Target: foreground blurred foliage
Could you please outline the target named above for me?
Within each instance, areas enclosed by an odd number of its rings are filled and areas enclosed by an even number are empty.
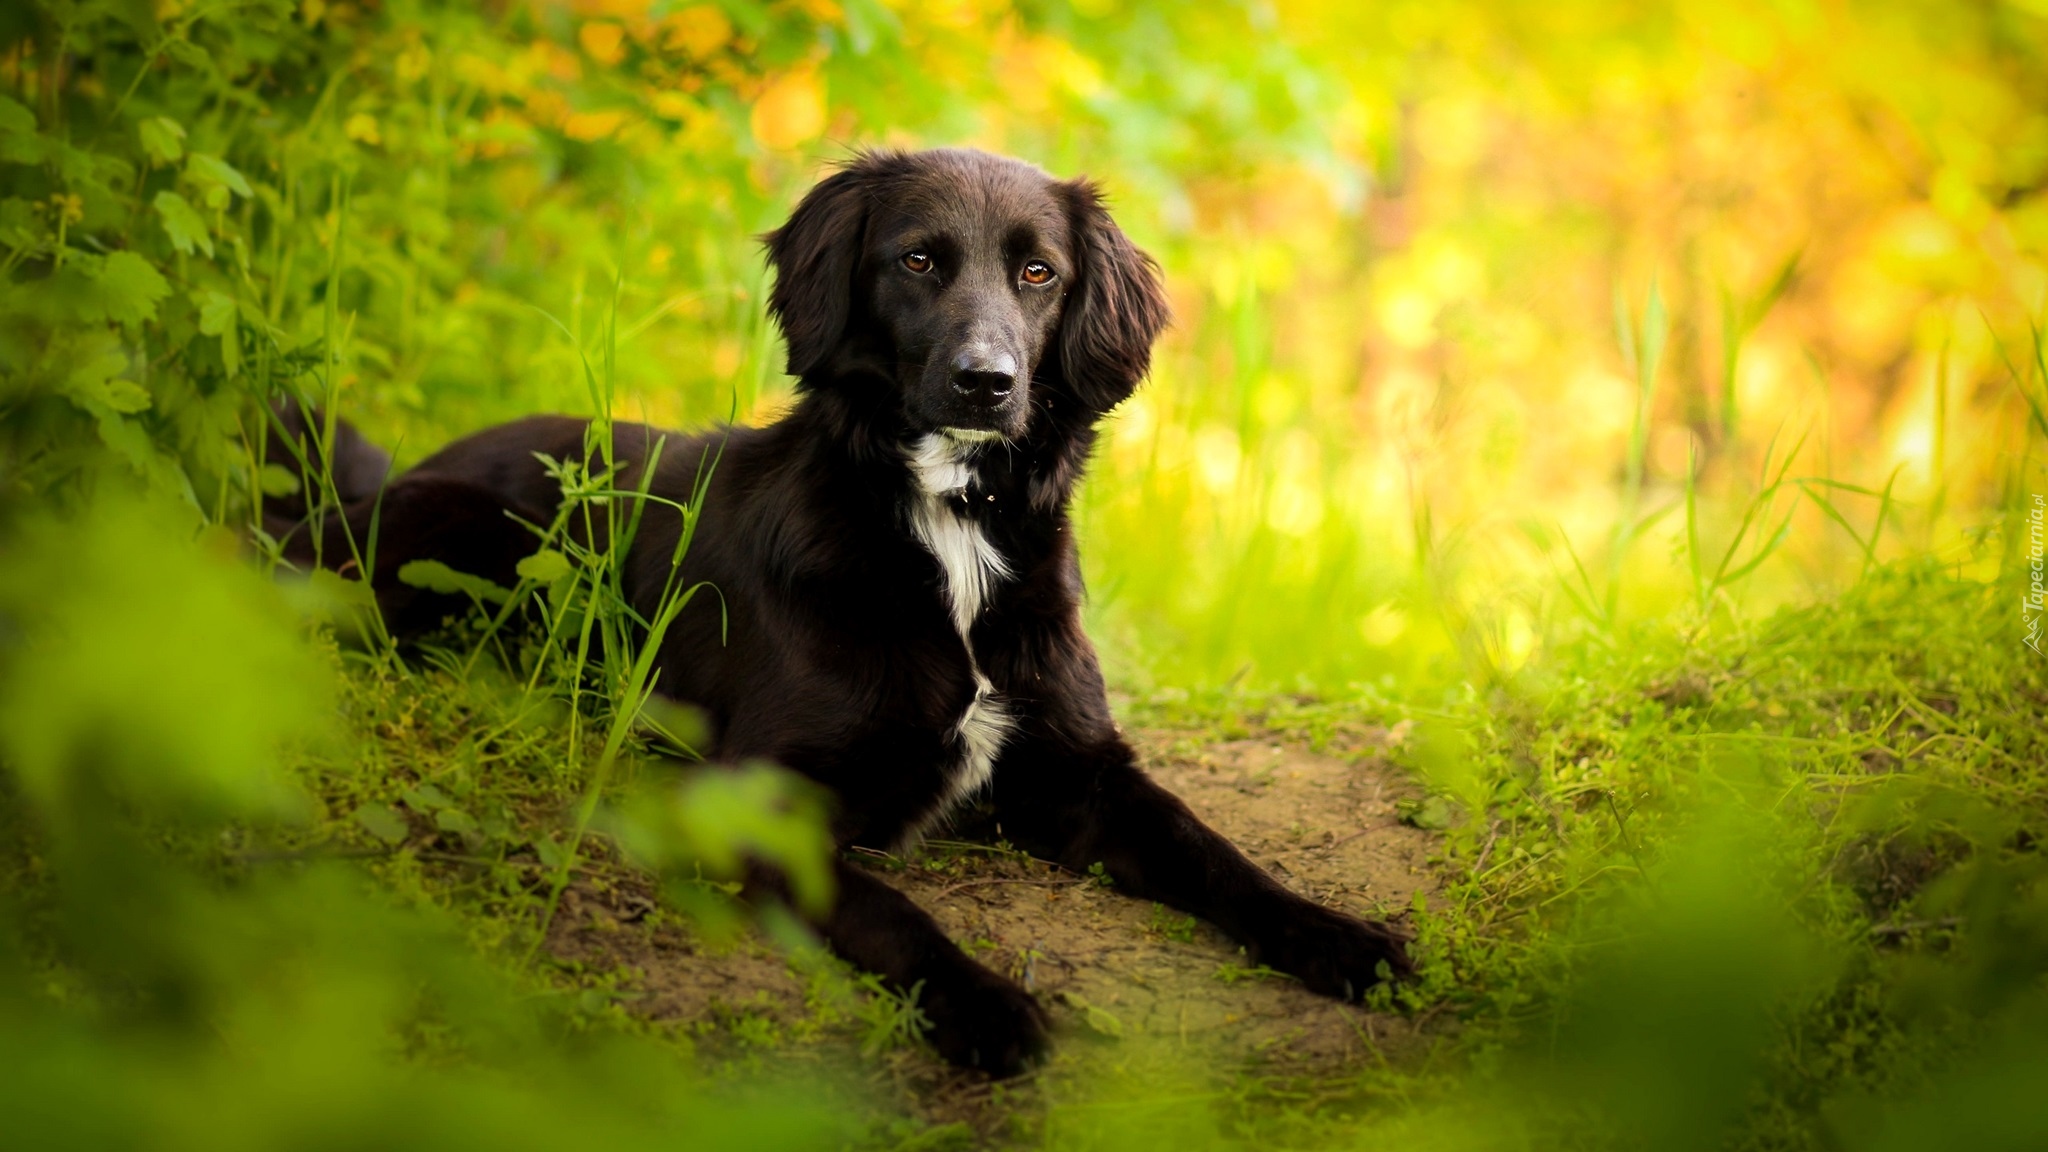
[[[359,872],[333,863],[268,862],[245,846],[308,820],[314,805],[281,767],[281,744],[334,740],[324,695],[333,670],[293,638],[283,598],[235,555],[193,548],[187,512],[160,504],[108,502],[68,526],[37,519],[9,526],[1,552],[0,755],[11,772],[0,784],[0,1072],[9,1143],[22,1147],[545,1147],[596,1139],[622,1147],[838,1146],[845,1133],[825,1112],[784,1093],[744,1105],[710,1099],[669,1047],[577,1024],[566,1002],[542,999],[472,953],[446,918],[400,908]]]
[[[1921,560],[1874,572],[1824,607],[1779,612],[1748,634],[1683,645],[1645,628],[1616,650],[1596,647],[1550,663],[1559,679],[1526,703],[1462,702],[1438,717],[1458,726],[1415,756],[1419,770],[1450,803],[1446,846],[1456,879],[1422,923],[1440,946],[1424,990],[1470,1005],[1496,1061],[1495,1082],[1511,1105],[1495,1116],[1446,1118],[1477,1147],[1526,1139],[1539,1146],[1896,1148],[1923,1142],[1985,1148],[2029,1148],[2048,1136],[2048,1112],[2035,1093],[1990,1089],[2020,1083],[2048,1058],[2037,1027],[2048,1005],[2048,869],[2039,840],[2048,811],[2048,745],[2034,720],[2048,699],[2048,667],[2012,635],[2014,584],[1980,585]]]
[[[1048,1146],[2037,1147],[2048,1142],[2044,897],[2043,663],[2022,641],[2025,558],[2048,401],[2038,322],[2048,241],[2048,18],[2031,3],[1438,4],[792,3],[34,3],[0,11],[0,1096],[10,1131],[37,1145],[763,1145],[896,1138],[816,1091],[713,1089],[675,1037],[649,1037],[597,989],[535,962],[571,879],[626,852],[705,926],[739,927],[733,880],[749,856],[784,861],[800,899],[823,898],[816,798],[766,770],[674,780],[644,754],[691,743],[691,720],[646,700],[647,670],[607,609],[608,556],[543,548],[518,595],[546,596],[556,633],[523,647],[488,612],[403,660],[369,628],[343,653],[314,621],[348,619],[362,595],[344,580],[270,581],[255,500],[322,481],[260,464],[273,399],[326,402],[411,460],[463,430],[545,408],[680,424],[770,417],[788,399],[753,243],[844,145],[980,144],[1106,180],[1125,226],[1164,262],[1180,318],[1150,386],[1112,421],[1083,509],[1097,632],[1138,707],[1317,731],[1342,716],[1416,720],[1417,822],[1442,831],[1443,896],[1418,911],[1426,976],[1383,1005],[1460,1025],[1436,1036],[1443,1060],[1383,1063],[1306,1098],[1131,1049],[1043,1087],[1037,1133]],[[862,1011],[870,1050],[907,1039],[916,1009],[877,998]],[[603,478],[564,476],[591,503]]]

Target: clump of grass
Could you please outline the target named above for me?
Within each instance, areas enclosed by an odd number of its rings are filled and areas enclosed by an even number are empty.
[[[2029,719],[2048,698],[2048,674],[2011,636],[2010,588],[1960,578],[1929,560],[1878,566],[1836,601],[1779,613],[1753,627],[1634,629],[1621,644],[1591,643],[1557,654],[1539,682],[1513,697],[1475,698],[1438,716],[1455,735],[1468,784],[1443,847],[1444,896],[1416,911],[1425,960],[1421,981],[1395,995],[1417,1010],[1446,1004],[1468,1023],[1458,1044],[1483,1066],[1518,1068],[1546,1032],[1554,1058],[1604,1060],[1609,1046],[1636,1043],[1638,1026],[1603,1013],[1632,995],[1644,1013],[1663,1011],[1656,989],[1596,986],[1615,964],[1653,980],[1715,979],[1712,959],[1661,960],[1650,950],[1660,917],[1692,915],[1744,891],[1751,922],[1722,922],[1727,938],[1698,946],[1806,972],[1770,987],[1698,986],[1686,993],[1739,1019],[1763,1010],[1772,1023],[1738,1040],[1709,1013],[1671,1023],[1702,1051],[1738,1044],[1717,1143],[1803,1146],[1829,1127],[1819,1106],[1871,1109],[1875,1100],[1942,1092],[1935,1068],[2000,1041],[1978,1024],[1991,1001],[2032,1013],[2041,955],[2004,971],[1982,967],[2024,941],[2045,870],[2037,845],[2048,818],[2048,743]],[[1697,853],[1715,826],[1740,829],[1740,852]],[[1691,1058],[1676,1049],[1652,1058],[1675,1070]],[[1602,1122],[1633,1124],[1618,1098]],[[1607,1069],[1643,1086],[1658,1072]],[[1524,1102],[1539,1129],[1551,1110]],[[1898,997],[1932,997],[1909,1011]],[[1783,935],[1760,941],[1760,923]]]

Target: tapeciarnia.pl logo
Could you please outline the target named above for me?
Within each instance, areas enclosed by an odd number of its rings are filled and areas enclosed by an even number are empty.
[[[2044,570],[2048,565],[2044,560],[2044,514],[2048,514],[2048,507],[2042,494],[2036,492],[2032,497],[2028,517],[2028,552],[2030,583],[2023,604],[2024,643],[2038,654],[2042,654],[2044,596],[2048,596],[2048,589],[2044,589]]]

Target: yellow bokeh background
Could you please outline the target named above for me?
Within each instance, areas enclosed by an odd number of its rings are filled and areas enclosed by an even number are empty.
[[[608,1],[509,8],[492,30],[392,21],[388,73],[356,94],[349,134],[363,148],[403,153],[386,106],[438,85],[463,95],[468,120],[446,140],[449,186],[488,189],[499,256],[465,248],[449,298],[549,309],[588,347],[616,277],[628,340],[618,359],[621,406],[665,424],[772,418],[789,400],[751,235],[775,225],[809,183],[857,147],[979,146],[1105,183],[1124,227],[1163,262],[1177,314],[1149,387],[1111,420],[1082,510],[1097,623],[1120,675],[1135,684],[1253,682],[1326,688],[1434,667],[1502,677],[1572,630],[1669,613],[1753,610],[1837,584],[1873,553],[1953,546],[2021,481],[2032,327],[2043,303],[2048,181],[2047,19],[2030,5],[1739,0],[1723,4],[1308,2],[1208,5],[810,2],[749,8]],[[379,379],[358,375],[371,422],[417,446],[519,410],[581,402],[565,354],[518,336],[450,377],[464,333],[387,354]],[[1736,567],[1789,516],[1770,558],[1734,587],[1703,593],[1698,565]],[[1777,475],[1808,482],[1779,492],[1760,528],[1740,529],[1754,497]]]

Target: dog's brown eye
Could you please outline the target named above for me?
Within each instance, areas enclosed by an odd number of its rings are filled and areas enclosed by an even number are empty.
[[[921,274],[931,271],[933,264],[932,258],[928,254],[921,251],[914,251],[902,256],[902,264],[910,271]]]
[[[1035,286],[1039,286],[1049,283],[1054,277],[1053,269],[1043,261],[1031,261],[1026,264],[1022,271],[1022,278],[1025,283]]]

